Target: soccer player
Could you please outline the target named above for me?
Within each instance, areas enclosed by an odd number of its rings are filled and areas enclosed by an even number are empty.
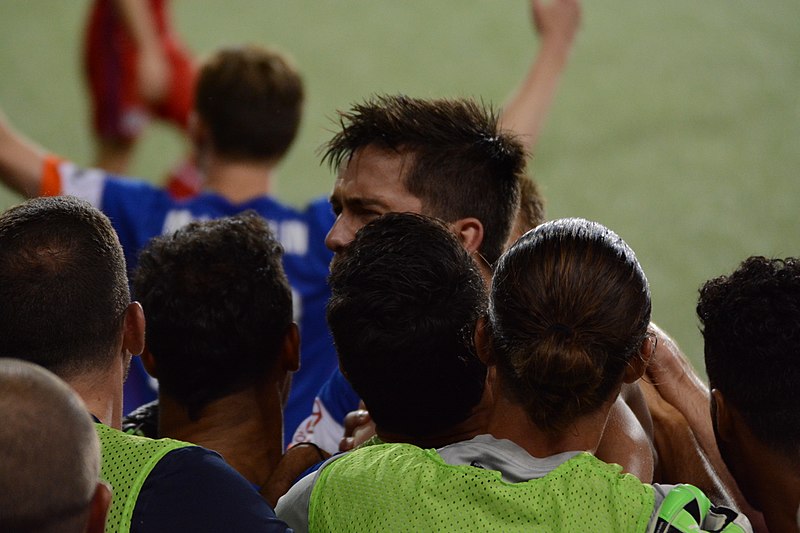
[[[426,100],[397,96],[384,96],[356,105],[350,112],[342,114],[342,129],[329,143],[326,158],[338,173],[331,200],[337,219],[326,239],[327,246],[336,253],[344,252],[358,230],[371,220],[390,212],[416,212],[437,218],[445,222],[481,267],[485,279],[490,279],[492,267],[505,248],[517,210],[520,180],[525,179],[525,151],[512,134],[498,130],[496,114],[470,100]],[[313,432],[313,441],[328,451],[335,451],[343,434],[342,422],[347,413],[358,407],[358,397],[335,371],[315,404],[316,411],[295,434],[294,441],[306,441]],[[652,474],[652,452],[641,425],[625,402],[619,400],[613,411],[613,424],[617,429],[608,433],[610,445],[604,458],[624,465],[626,469],[650,481]]]
[[[170,235],[153,238],[142,252],[133,280],[133,292],[146,314],[146,343],[142,358],[147,371],[159,381],[159,400],[155,407],[138,410],[128,417],[130,426],[145,429],[145,437],[171,437],[213,449],[264,494],[283,493],[287,487],[276,487],[273,476],[283,458],[283,407],[291,382],[291,374],[299,368],[299,332],[292,318],[292,295],[281,264],[282,250],[264,219],[252,212],[226,218],[191,224]],[[313,448],[295,447],[288,454],[304,453],[311,458],[308,464],[300,465],[291,480],[321,458]]]
[[[541,45],[518,89],[512,94],[493,128],[482,132],[489,138],[502,130],[514,134],[526,152],[533,151],[555,97],[556,90],[573,46],[581,17],[581,8],[579,0],[530,1],[533,24]],[[331,453],[336,451],[344,433],[345,416],[358,407],[358,398],[338,371],[334,372],[317,395],[312,412],[297,429],[293,442],[312,440]],[[482,184],[478,183],[468,192],[461,191],[458,178],[445,179],[435,192],[439,202],[435,206],[426,190],[411,191],[427,203],[423,211],[399,201],[406,192],[397,188],[399,175],[385,174],[375,179],[374,190],[384,201],[380,212],[410,210],[447,219],[453,215],[452,210],[445,214],[441,205],[450,197],[461,203],[459,216],[482,218],[493,209],[483,196]],[[396,144],[408,143],[412,148],[429,141],[437,146],[445,162],[457,162],[447,142],[448,130],[444,120],[437,139],[427,139],[425,130],[399,120],[395,123],[385,123]],[[379,106],[381,102],[372,102],[343,114],[342,131],[328,146],[333,149],[336,143],[346,144],[349,129],[356,131],[369,116],[358,117],[362,111],[369,112],[370,105]],[[543,221],[543,201],[535,185],[525,183],[523,208],[528,208],[521,215],[532,215],[528,221]],[[328,245],[335,251],[349,240],[363,222],[348,220],[346,224],[355,224],[343,234],[344,222],[338,224],[337,233],[328,237]],[[362,138],[360,146],[353,146],[351,151],[339,154],[334,170],[344,169],[350,158],[356,159],[355,148],[366,148],[373,139]],[[497,216],[508,216],[502,212],[491,214],[492,218],[483,229],[486,238],[493,242],[500,237],[493,233],[508,231],[497,225]],[[398,117],[404,121],[412,119],[412,112],[404,110]],[[470,166],[466,161],[452,168],[453,173]],[[404,138],[403,127],[409,127],[408,138]],[[511,232],[515,239],[525,231]],[[418,170],[421,175],[427,171],[423,164]],[[438,182],[432,174],[427,179],[432,183]],[[437,157],[430,149],[425,157]],[[395,165],[392,171],[408,170]],[[486,175],[487,183],[491,183],[493,175]],[[449,163],[443,163],[439,168],[446,168]],[[383,132],[372,131],[376,137]],[[406,163],[414,158],[407,157]]]
[[[204,193],[187,201],[174,200],[166,191],[141,181],[118,178],[96,169],[83,169],[34,145],[15,132],[0,118],[0,178],[13,189],[27,196],[66,194],[78,196],[104,211],[111,219],[123,245],[129,268],[133,271],[139,250],[154,236],[171,233],[191,221],[217,218],[252,209],[267,220],[284,249],[284,268],[294,292],[295,318],[303,334],[302,367],[295,375],[285,414],[286,426],[291,432],[310,411],[314,396],[336,365],[335,354],[324,318],[324,308],[329,293],[326,280],[331,254],[324,246],[324,236],[330,226],[330,209],[327,203],[315,203],[304,213],[281,203],[271,196],[277,165],[294,140],[302,113],[303,85],[300,76],[289,60],[281,54],[256,46],[221,49],[209,58],[201,69],[196,88],[198,118],[191,134],[206,174]],[[126,391],[126,412],[154,399],[155,393],[138,361],[132,371]]]
[[[800,462],[800,422],[797,416],[800,405],[796,391],[800,376],[800,360],[797,356],[797,347],[800,340],[800,262],[797,258],[775,259],[749,257],[732,274],[711,279],[701,287],[697,309],[704,341],[705,361],[710,390],[712,423],[722,457],[748,501],[761,512],[770,531],[797,531],[797,511],[800,504],[800,476],[796,467]]]

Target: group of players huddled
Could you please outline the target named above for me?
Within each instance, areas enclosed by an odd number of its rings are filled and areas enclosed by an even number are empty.
[[[669,336],[653,323],[649,283],[634,252],[619,235],[602,224],[578,218],[546,221],[543,198],[526,167],[580,25],[579,0],[530,0],[541,49],[502,112],[471,99],[426,99],[376,94],[339,113],[338,127],[322,156],[336,174],[331,196],[296,209],[272,197],[277,166],[295,139],[305,98],[301,76],[287,56],[253,44],[219,49],[197,69],[170,27],[165,0],[95,0],[87,35],[86,57],[99,150],[97,168],[83,168],[28,141],[0,114],[0,180],[29,200],[0,214],[0,459],[0,531],[726,531],[797,531],[800,490],[796,383],[800,383],[800,261],[754,257],[702,287],[697,308],[705,343],[707,386]],[[155,115],[185,128],[194,150],[165,189],[121,175],[144,123]]]

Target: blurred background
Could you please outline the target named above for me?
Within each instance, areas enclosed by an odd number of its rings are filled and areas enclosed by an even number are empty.
[[[672,334],[702,369],[702,344],[694,311],[698,286],[706,279],[730,271],[748,255],[784,256],[800,254],[800,3],[796,0],[723,0],[652,2],[610,0],[584,3],[582,25],[570,63],[530,167],[548,199],[548,217],[580,216],[599,221],[617,231],[636,251],[653,287],[654,319]],[[330,137],[337,111],[373,93],[405,93],[418,97],[474,96],[500,106],[521,79],[537,48],[527,0],[452,0],[354,1],[178,0],[171,3],[173,24],[191,51],[201,56],[222,45],[252,41],[276,47],[295,57],[308,87],[306,112],[300,136],[280,170],[277,196],[295,205],[328,193],[333,181],[330,170],[319,165],[318,147]],[[87,95],[80,69],[87,0],[6,0],[0,3],[0,106],[19,130],[54,152],[87,166],[93,159]],[[153,123],[137,146],[130,174],[159,183],[186,152],[182,138],[168,127]],[[0,188],[0,209],[15,204],[20,198]]]

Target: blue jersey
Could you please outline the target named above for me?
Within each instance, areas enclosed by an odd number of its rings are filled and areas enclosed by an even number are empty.
[[[301,442],[313,442],[329,453],[334,454],[339,451],[339,443],[344,433],[344,419],[348,413],[359,408],[360,399],[337,366],[319,391],[315,399],[312,412],[298,427],[292,439],[291,445]]]
[[[231,216],[247,210],[253,210],[266,219],[284,249],[283,265],[293,293],[295,319],[300,326],[301,338],[301,368],[293,377],[291,392],[284,413],[284,433],[288,438],[311,410],[314,396],[337,365],[335,352],[325,319],[325,308],[329,295],[327,276],[332,253],[325,248],[324,238],[333,221],[333,215],[326,199],[313,201],[305,211],[299,211],[268,196],[259,197],[236,205],[216,194],[205,193],[187,200],[176,200],[165,191],[148,183],[131,179],[120,179],[96,169],[82,169],[69,162],[52,160],[45,172],[58,176],[59,190],[50,192],[73,195],[85,199],[108,215],[120,239],[130,273],[135,268],[139,251],[152,237],[173,232],[190,222]],[[155,398],[155,389],[136,357],[125,388],[125,413]]]

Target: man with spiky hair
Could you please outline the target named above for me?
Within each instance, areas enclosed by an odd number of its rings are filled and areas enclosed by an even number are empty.
[[[540,46],[519,86],[508,100],[501,115],[479,118],[476,128],[470,125],[455,134],[453,145],[449,138],[458,122],[449,125],[446,113],[463,104],[453,100],[440,111],[418,124],[414,124],[413,109],[418,113],[431,104],[400,97],[394,103],[396,114],[380,117],[380,109],[369,110],[369,103],[354,107],[352,113],[373,113],[389,128],[384,133],[364,120],[349,127],[348,112],[342,117],[350,132],[330,144],[326,158],[340,173],[332,200],[341,210],[326,243],[334,251],[347,244],[356,230],[378,214],[393,211],[410,211],[432,215],[449,222],[464,221],[453,226],[468,249],[485,267],[497,258],[504,242],[511,232],[499,218],[509,215],[509,205],[518,201],[503,196],[513,191],[508,175],[524,175],[524,155],[519,161],[518,150],[533,152],[556,94],[556,90],[569,58],[581,20],[580,0],[530,0],[530,12]],[[336,452],[343,434],[345,415],[358,406],[358,398],[337,369],[318,393],[312,414],[298,428],[292,442],[313,440],[331,452]],[[491,154],[494,149],[494,162],[483,166],[490,175],[505,163],[511,165],[502,172],[507,178],[482,191],[481,179],[468,169],[464,184],[458,172],[475,164],[474,171],[480,167],[480,161],[459,160],[459,154]],[[543,221],[543,201],[535,187],[526,187],[524,207],[535,206],[533,217],[528,210],[519,214],[539,223]],[[372,165],[363,172],[366,183],[346,182],[346,168],[354,171],[359,166]],[[358,205],[343,205],[350,192],[343,187],[363,189],[355,192],[372,195],[359,199]],[[482,106],[473,102],[462,117],[479,110]],[[415,176],[399,178],[413,163]],[[516,142],[509,144],[510,137],[499,131],[514,132]],[[434,173],[443,170],[447,174],[441,181]],[[425,123],[435,126],[436,131],[425,131]],[[324,218],[321,227],[331,222]],[[387,105],[395,97],[386,97]],[[375,173],[373,181],[366,174]],[[510,152],[502,154],[504,145]],[[501,204],[491,205],[498,198]]]
[[[490,278],[492,264],[502,253],[518,208],[520,180],[525,178],[526,152],[513,134],[500,131],[497,115],[491,107],[469,99],[448,99],[428,100],[399,95],[384,95],[371,98],[340,114],[341,129],[327,145],[324,158],[338,175],[330,198],[336,219],[326,238],[326,246],[335,253],[345,250],[361,227],[384,214],[394,212],[412,212],[434,217],[444,222],[481,266],[485,277]],[[342,435],[344,416],[358,406],[358,397],[337,369],[318,394],[313,413],[296,431],[293,442],[312,440],[328,451],[337,451]]]
[[[330,199],[337,218],[325,241],[334,254],[351,242],[355,232],[366,223],[387,212],[419,212],[447,222],[469,252],[480,256],[488,268],[500,256],[519,202],[519,180],[525,175],[526,155],[522,146],[512,134],[499,131],[497,115],[491,108],[468,99],[447,99],[425,100],[399,96],[376,96],[340,115],[341,131],[328,143],[325,158],[338,175]]]
[[[497,114],[490,107],[468,99],[423,100],[400,95],[375,96],[340,114],[341,129],[328,144],[324,157],[338,174],[331,197],[336,220],[326,239],[327,245],[336,255],[346,250],[359,230],[370,222],[388,213],[407,212],[422,214],[442,221],[481,268],[485,280],[490,279],[493,265],[504,251],[518,212],[520,184],[526,177],[526,152],[514,134],[500,130]],[[347,449],[349,443],[339,446],[346,414],[358,407],[358,397],[337,368],[318,396],[314,412],[294,435],[294,443],[311,439],[326,450]],[[623,464],[627,471],[635,473],[649,482],[652,478],[652,454],[641,424],[624,400],[617,399],[607,437],[599,453],[606,459]],[[527,194],[537,196],[535,188]]]

